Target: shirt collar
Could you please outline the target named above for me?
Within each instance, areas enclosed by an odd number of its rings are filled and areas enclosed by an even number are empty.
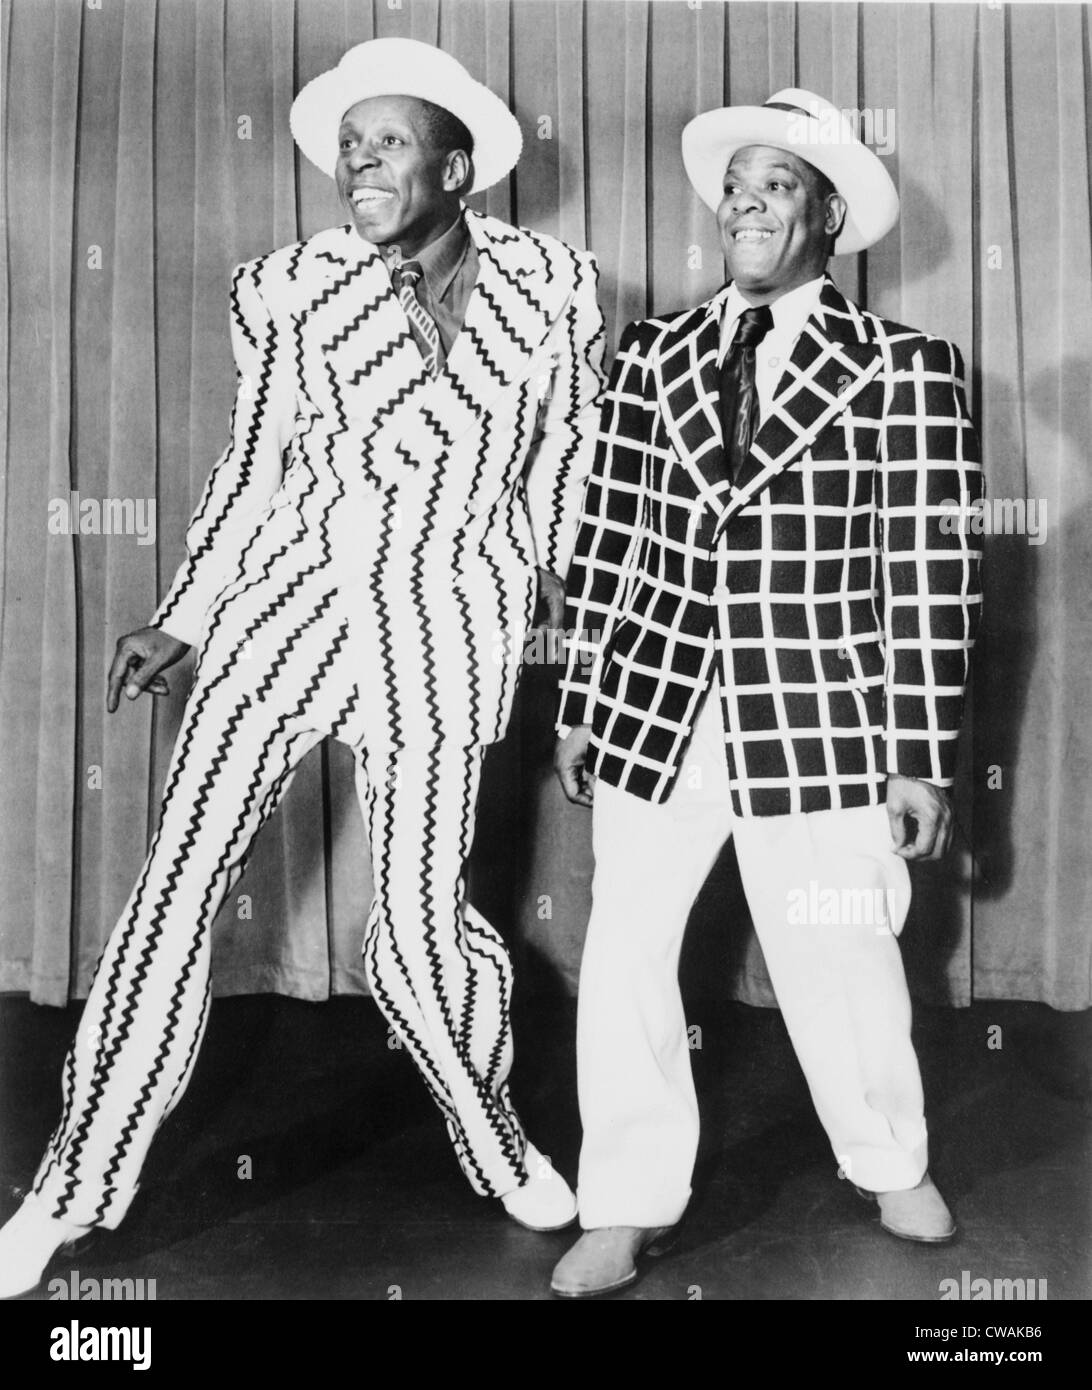
[[[419,262],[430,293],[434,300],[442,300],[465,258],[470,244],[470,236],[461,212],[455,222],[442,234],[421,250],[413,259]],[[400,249],[396,245],[381,249],[389,270],[402,259]]]
[[[780,296],[770,304],[774,323],[773,329],[779,336],[784,335],[794,340],[799,335],[808,319],[817,310],[826,276],[820,276]],[[734,328],[735,322],[750,305],[744,298],[734,283],[727,287],[722,312],[722,324],[725,332]]]

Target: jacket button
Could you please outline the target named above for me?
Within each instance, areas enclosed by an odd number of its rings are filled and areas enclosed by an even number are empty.
[[[849,660],[849,652],[846,646],[843,645],[838,648],[837,654],[840,659],[845,660]]]
[[[713,590],[713,597],[718,601],[725,601],[731,597],[731,591],[729,585],[721,585]]]

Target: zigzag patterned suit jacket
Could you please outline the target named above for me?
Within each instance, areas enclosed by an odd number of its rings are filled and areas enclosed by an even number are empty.
[[[232,283],[232,339],[240,379],[228,447],[213,469],[187,532],[187,555],[152,622],[182,640],[207,646],[261,589],[275,622],[279,594],[316,579],[337,589],[348,609],[361,665],[361,693],[368,736],[378,745],[425,743],[440,735],[474,745],[501,738],[509,716],[518,668],[507,656],[520,652],[536,599],[537,565],[564,573],[571,553],[581,495],[594,451],[603,341],[595,259],[551,238],[467,211],[467,227],[478,253],[479,271],[462,327],[440,376],[430,379],[380,255],[349,226],[328,230],[239,267]],[[243,644],[252,633],[246,627],[230,635]]]
[[[734,487],[724,480],[717,363],[723,294],[683,314],[631,324],[622,338],[602,410],[599,442],[569,578],[569,654],[559,724],[592,726],[589,771],[652,802],[666,799],[679,773],[702,696],[719,676],[735,815],[758,816],[873,804],[883,800],[888,773],[951,784],[970,653],[980,612],[979,549],[941,503],[968,505],[982,494],[977,439],[965,405],[960,355],[953,345],[860,310],[826,279],[817,311],[805,325]]]

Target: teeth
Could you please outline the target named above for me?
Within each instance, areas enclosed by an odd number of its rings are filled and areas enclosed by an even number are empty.
[[[383,190],[366,188],[355,191],[351,196],[353,203],[358,206],[367,202],[377,202],[392,198],[393,194]]]
[[[736,231],[733,235],[736,241],[742,241],[755,242],[767,239],[772,236],[772,231],[754,228],[748,228]]]

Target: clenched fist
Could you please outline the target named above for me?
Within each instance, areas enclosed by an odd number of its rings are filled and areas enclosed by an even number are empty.
[[[907,860],[939,860],[947,851],[952,836],[953,816],[950,802],[945,791],[927,782],[890,774],[887,781],[886,802],[895,853]]]
[[[572,729],[566,738],[557,743],[554,758],[554,769],[567,798],[575,804],[590,808],[593,803],[595,777],[586,771],[586,765],[591,729],[589,725],[581,725]]]

